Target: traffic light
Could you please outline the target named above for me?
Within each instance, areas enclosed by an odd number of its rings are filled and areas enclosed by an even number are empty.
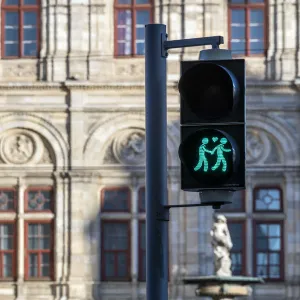
[[[227,60],[181,61],[181,76],[178,86],[181,98],[180,104],[181,134],[181,143],[179,149],[179,155],[181,162],[181,189],[188,191],[219,190],[229,190],[233,191],[245,188],[245,61],[241,59],[225,59]]]

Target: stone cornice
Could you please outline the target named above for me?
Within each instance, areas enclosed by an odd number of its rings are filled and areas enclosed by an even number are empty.
[[[140,91],[144,91],[145,87],[143,80],[138,82],[115,82],[113,83],[109,82],[105,83],[86,81],[67,80],[62,82],[4,82],[0,83],[0,91],[6,91],[16,90],[20,91],[25,90],[59,90],[63,91],[74,90],[96,90],[103,91],[101,90],[114,91],[131,91],[135,90]],[[271,93],[274,93],[275,91],[282,92],[283,87],[284,88],[290,91],[298,92],[298,89],[300,89],[300,79],[296,79],[295,81],[275,81],[253,80],[249,79],[247,82],[247,88],[254,91],[258,89],[264,88],[264,92],[270,90]],[[177,81],[168,81],[167,84],[168,93],[176,92],[177,94],[178,90],[177,87],[178,83]]]

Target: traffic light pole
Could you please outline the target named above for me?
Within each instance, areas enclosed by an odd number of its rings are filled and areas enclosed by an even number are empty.
[[[145,26],[145,80],[146,102],[146,274],[147,300],[168,300],[168,231],[169,209],[173,205],[168,205],[167,192],[167,113],[166,90],[167,77],[166,72],[166,64],[167,50],[173,48],[179,48],[197,46],[210,45],[214,48],[218,48],[219,44],[223,44],[223,38],[219,36],[203,38],[187,39],[172,41],[167,41],[166,29],[166,25],[162,24],[149,24]]]

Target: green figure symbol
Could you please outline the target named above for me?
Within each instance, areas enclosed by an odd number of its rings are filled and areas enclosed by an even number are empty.
[[[213,167],[212,168],[213,171],[217,169],[220,165],[221,163],[223,164],[222,169],[223,172],[225,172],[227,168],[227,163],[225,158],[223,154],[223,152],[231,152],[231,149],[225,149],[224,146],[227,142],[227,139],[225,138],[221,138],[220,143],[219,145],[215,147],[212,151],[212,155],[217,149],[217,161]]]
[[[207,172],[208,170],[208,162],[205,156],[206,152],[212,154],[212,151],[208,150],[205,145],[208,144],[209,141],[208,138],[203,138],[202,141],[202,143],[199,148],[199,159],[198,163],[194,169],[194,171],[198,171],[202,166],[203,163],[204,165],[204,172]]]

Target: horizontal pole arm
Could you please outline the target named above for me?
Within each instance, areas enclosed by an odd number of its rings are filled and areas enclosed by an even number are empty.
[[[176,40],[164,41],[164,47],[165,51],[169,49],[176,48],[192,47],[197,46],[202,46],[211,45],[213,49],[214,48],[219,48],[219,44],[224,44],[224,38],[221,36],[215,36],[211,37],[207,37],[199,38],[188,39]]]

